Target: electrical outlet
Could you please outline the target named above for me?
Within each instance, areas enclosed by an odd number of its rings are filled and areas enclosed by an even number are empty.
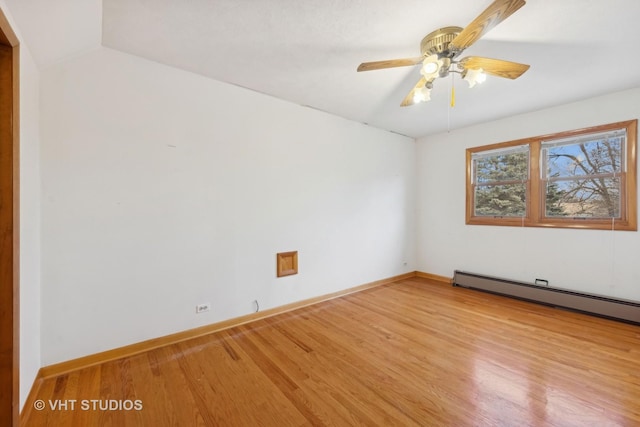
[[[542,279],[540,279],[536,278],[534,283],[537,285],[544,286],[549,286],[549,284],[548,280]]]
[[[211,304],[207,302],[208,303],[204,303],[196,305],[196,313],[201,313],[209,311],[211,308]]]

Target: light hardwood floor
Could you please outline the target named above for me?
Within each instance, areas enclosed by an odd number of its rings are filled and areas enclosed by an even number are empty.
[[[37,397],[45,402],[45,410],[32,410],[26,426],[300,426],[304,425],[461,426],[640,426],[640,326],[597,318],[414,278],[381,286],[174,345],[45,380]],[[93,410],[91,400],[140,400],[142,410]],[[51,403],[67,400],[67,410],[51,410]],[[70,400],[76,400],[75,409],[69,407]]]

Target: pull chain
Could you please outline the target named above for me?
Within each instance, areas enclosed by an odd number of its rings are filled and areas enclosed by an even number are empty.
[[[455,93],[454,80],[454,76],[455,75],[451,74],[451,94],[450,105],[448,109],[447,107],[447,131],[449,134],[451,127],[451,110],[455,105]]]
[[[451,77],[451,96],[450,107],[453,108],[455,107],[455,88],[454,79],[454,75],[452,72]]]

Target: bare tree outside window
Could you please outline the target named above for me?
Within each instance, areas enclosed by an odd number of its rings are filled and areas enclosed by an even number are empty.
[[[588,140],[542,143],[543,161],[545,165],[546,197],[545,216],[603,218],[620,218],[621,175],[624,171],[624,155],[625,135],[623,130],[614,133],[590,136]]]

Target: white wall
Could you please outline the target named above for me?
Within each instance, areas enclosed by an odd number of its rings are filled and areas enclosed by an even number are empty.
[[[41,365],[41,339],[40,262],[40,198],[41,192],[39,146],[39,74],[25,45],[21,45],[20,82],[20,139],[21,143],[20,164],[20,277],[20,366],[21,408],[25,400]]]
[[[40,352],[40,204],[39,131],[39,74],[28,47],[24,42],[19,28],[5,2],[0,0],[0,7],[20,41],[20,198],[20,341],[20,408],[22,408],[41,365]]]
[[[535,278],[548,279],[551,286],[579,290],[629,299],[640,300],[640,265],[637,260],[640,249],[640,236],[637,232],[530,228],[465,225],[465,148],[632,119],[640,118],[640,89],[635,89],[479,125],[421,139],[417,143],[418,171],[418,270],[451,277],[456,269],[533,282]]]
[[[42,361],[46,365],[250,313],[257,298],[262,310],[415,270],[415,144],[413,140],[111,50],[102,49],[43,71],[41,100],[43,205],[42,296]],[[276,252],[299,250],[299,275],[275,278]],[[211,312],[195,315],[195,304],[211,301]]]

